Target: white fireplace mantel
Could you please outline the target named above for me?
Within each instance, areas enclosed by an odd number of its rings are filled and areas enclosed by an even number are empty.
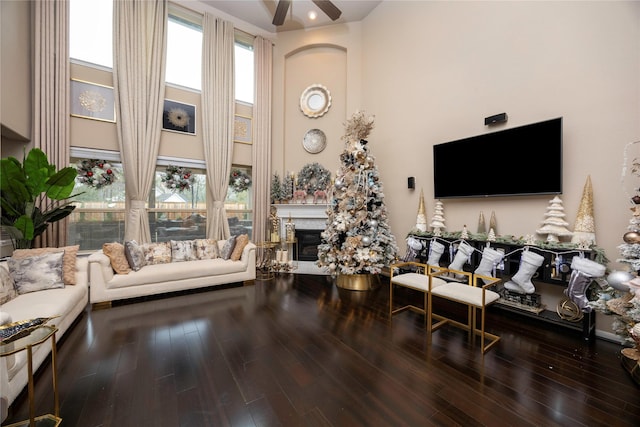
[[[328,217],[326,212],[328,204],[321,204],[302,203],[298,204],[272,204],[277,210],[276,216],[280,219],[280,234],[281,238],[286,235],[286,224],[289,219],[294,223],[297,230],[324,230],[326,227],[326,221]],[[328,274],[328,272],[315,265],[314,261],[299,261],[298,269],[293,272],[308,274]]]

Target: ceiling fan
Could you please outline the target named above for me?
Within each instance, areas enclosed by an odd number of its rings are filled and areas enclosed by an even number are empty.
[[[338,19],[342,12],[331,1],[327,0],[312,0],[314,4],[324,12],[330,19],[334,21]],[[271,24],[278,26],[283,25],[285,18],[291,4],[291,0],[279,0],[273,20]]]

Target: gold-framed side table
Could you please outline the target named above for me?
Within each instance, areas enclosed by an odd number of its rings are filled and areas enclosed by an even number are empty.
[[[3,427],[55,427],[59,426],[62,420],[59,416],[59,402],[57,384],[56,340],[55,335],[58,329],[54,326],[45,325],[38,328],[33,331],[28,335],[24,337],[8,343],[0,343],[0,359],[22,351],[27,351],[28,383],[29,413],[29,419],[8,425]],[[54,414],[47,414],[35,417],[35,405],[33,369],[33,347],[43,343],[50,339],[52,348],[51,353],[52,375],[54,402]]]

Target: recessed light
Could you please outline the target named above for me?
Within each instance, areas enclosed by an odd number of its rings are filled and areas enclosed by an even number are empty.
[[[308,18],[311,20],[315,20],[317,17],[317,13],[314,11],[312,10],[308,12]]]

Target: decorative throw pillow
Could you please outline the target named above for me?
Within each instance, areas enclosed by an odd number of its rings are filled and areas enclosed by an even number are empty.
[[[102,248],[103,252],[110,260],[111,265],[116,274],[127,274],[131,272],[131,269],[125,255],[125,248],[123,244],[116,242],[111,243],[104,243]]]
[[[75,245],[73,246],[69,246],[57,248],[49,247],[45,248],[23,249],[17,249],[12,253],[12,258],[19,259],[36,255],[41,255],[45,253],[61,252],[64,251],[63,262],[63,280],[65,285],[76,285],[76,266],[77,254],[79,249],[79,245]]]
[[[236,236],[231,236],[224,244],[219,257],[225,260],[229,260],[235,246],[235,244]]]
[[[243,251],[246,246],[249,242],[249,238],[247,234],[244,234],[237,236],[234,248],[230,256],[231,261],[236,261],[240,260]]]
[[[215,259],[220,257],[218,245],[216,239],[195,239],[196,253],[196,258],[200,260],[207,259]]]
[[[170,263],[172,259],[171,256],[171,246],[169,242],[160,242],[156,243],[148,243],[141,245],[144,255],[145,265],[153,265],[157,264]]]
[[[177,262],[195,260],[197,259],[196,249],[194,240],[180,240],[182,241],[170,240],[171,248],[171,253],[172,261]]]
[[[145,264],[145,259],[143,250],[141,246],[135,240],[125,241],[125,255],[130,267],[134,271],[139,271]]]
[[[8,261],[9,271],[15,283],[18,294],[23,294],[47,289],[64,288],[64,284],[62,274],[63,252],[52,252],[19,259],[9,258]]]
[[[14,281],[9,272],[6,268],[0,267],[0,306],[8,302],[14,298],[18,296],[18,294],[16,290]]]

